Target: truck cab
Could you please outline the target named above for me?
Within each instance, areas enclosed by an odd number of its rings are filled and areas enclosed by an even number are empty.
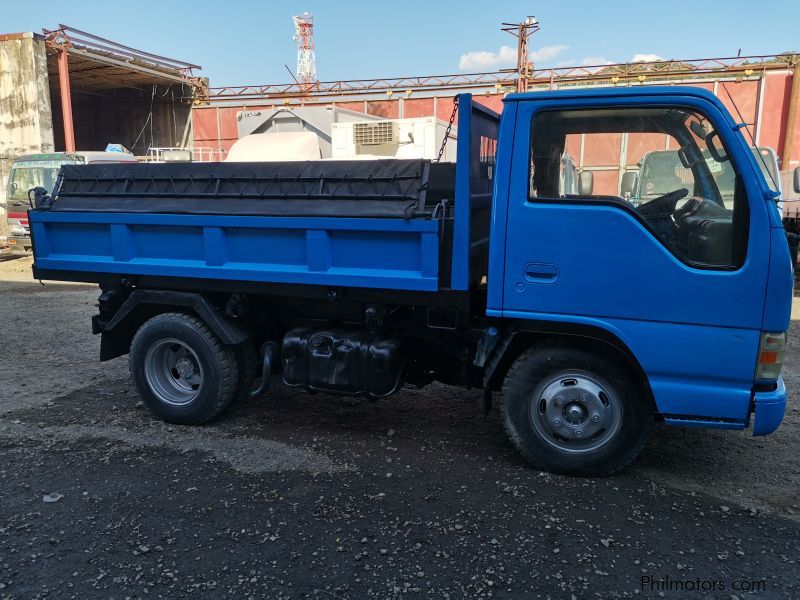
[[[27,211],[30,207],[29,191],[39,186],[50,192],[54,189],[61,166],[68,164],[86,164],[136,162],[136,157],[127,152],[95,151],[78,151],[69,153],[63,152],[23,155],[12,163],[8,179],[7,194],[3,206],[9,234],[8,240],[13,254],[18,255],[30,254],[31,248],[30,230]]]
[[[785,405],[784,383],[760,363],[766,346],[776,343],[782,353],[784,333],[788,327],[792,285],[792,267],[774,195],[731,118],[714,95],[690,88],[631,90],[566,91],[540,95],[511,95],[507,102],[504,135],[514,136],[512,156],[498,161],[508,166],[507,176],[498,181],[493,234],[504,235],[504,246],[491,246],[488,313],[495,317],[567,324],[586,336],[610,335],[634,355],[646,374],[658,413],[667,423],[716,427],[744,427],[754,411],[756,434],[773,430]],[[574,135],[618,136],[624,134],[668,135],[682,157],[683,173],[673,175],[665,189],[655,189],[646,202],[633,203],[615,194],[578,195],[558,194],[558,158]],[[520,185],[531,173],[535,188]]]
[[[30,215],[35,241],[35,277],[96,282],[102,289],[92,331],[101,334],[101,361],[127,354],[136,390],[153,413],[172,423],[202,424],[216,417],[236,396],[263,393],[275,372],[285,384],[312,391],[385,399],[409,384],[420,386],[433,382],[483,389],[488,409],[499,392],[503,424],[511,444],[535,467],[569,474],[608,475],[623,469],[642,450],[656,421],[679,426],[753,430],[754,436],[774,432],[784,416],[787,392],[780,374],[792,302],[792,265],[775,197],[740,130],[718,98],[700,88],[642,87],[509,94],[501,116],[462,95],[458,97],[456,164],[424,160],[331,161],[117,166],[64,166],[53,197],[40,197]],[[674,184],[641,203],[622,193],[614,171],[591,173],[574,160],[590,148],[620,146],[620,140],[666,143],[677,149],[682,170]]]

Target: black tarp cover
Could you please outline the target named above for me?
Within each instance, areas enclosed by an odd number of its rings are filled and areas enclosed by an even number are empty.
[[[63,165],[50,209],[56,211],[87,212],[252,215],[260,216],[413,217],[423,215],[431,165],[429,160],[382,159],[378,160],[247,163],[191,163]]]

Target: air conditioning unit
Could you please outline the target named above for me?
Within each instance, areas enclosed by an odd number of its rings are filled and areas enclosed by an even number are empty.
[[[332,123],[331,131],[332,159],[369,158],[417,158],[436,159],[447,129],[447,123],[432,117],[372,121]],[[457,132],[452,128],[442,161],[455,162]]]
[[[377,122],[362,122],[353,124],[353,136],[355,145],[374,145],[393,144],[397,143],[398,133],[397,123],[392,121],[379,121]]]

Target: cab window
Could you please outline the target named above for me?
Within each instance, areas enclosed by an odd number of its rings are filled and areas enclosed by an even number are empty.
[[[742,185],[726,150],[710,121],[702,114],[693,110],[672,107],[546,111],[538,112],[532,119],[529,184],[529,202],[598,202],[616,205],[631,212],[662,244],[683,261],[700,268],[737,268],[744,263],[748,226],[747,203]]]
[[[13,208],[27,208],[29,205],[28,192],[35,187],[43,187],[51,193],[55,185],[61,165],[66,161],[42,160],[31,160],[29,161],[16,161],[12,166],[9,177],[8,190],[8,196],[9,206]]]

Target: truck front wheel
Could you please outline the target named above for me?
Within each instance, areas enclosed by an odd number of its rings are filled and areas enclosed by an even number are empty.
[[[622,469],[636,457],[645,445],[653,428],[654,417],[651,405],[626,369],[605,357],[582,349],[551,345],[534,347],[522,355],[511,368],[505,381],[501,410],[505,430],[511,442],[528,462],[540,469],[571,475],[596,476],[610,475]]]
[[[224,410],[230,402],[237,388],[237,366],[234,350],[222,344],[215,334],[199,319],[182,313],[165,313],[152,318],[140,327],[133,339],[129,355],[130,372],[140,397],[152,412],[167,422],[186,425],[199,425],[211,420]]]

